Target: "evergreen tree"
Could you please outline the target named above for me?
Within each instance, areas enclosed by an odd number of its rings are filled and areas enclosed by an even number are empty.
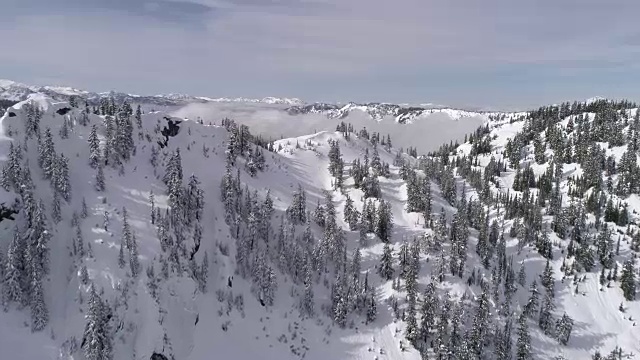
[[[84,245],[84,241],[79,222],[76,226],[76,235],[74,241],[74,253],[80,258],[84,257],[85,253]]]
[[[415,288],[408,291],[408,298],[406,315],[405,319],[406,325],[405,331],[405,335],[407,339],[410,343],[415,344],[418,336],[417,320],[416,315],[416,293]]]
[[[343,211],[344,220],[348,225],[350,230],[352,231],[356,229],[358,225],[359,217],[359,213],[355,208],[352,200],[347,194]]]
[[[29,236],[26,253],[27,262],[32,279],[37,277],[39,282],[48,273],[49,269],[49,241],[52,236],[48,229],[44,212],[44,204],[40,200],[34,210],[32,217],[32,224],[29,230]]]
[[[551,267],[549,260],[547,260],[545,268],[541,276],[541,283],[546,290],[549,295],[553,297],[554,295],[554,273],[552,268]]]
[[[200,268],[198,277],[200,290],[203,294],[207,292],[207,286],[209,270],[209,267],[208,252],[205,251],[202,262]]]
[[[518,338],[516,344],[516,360],[529,360],[533,359],[531,349],[531,341],[527,319],[527,317],[522,313],[518,321],[518,329],[517,334]]]
[[[10,303],[14,302],[20,304],[24,302],[24,296],[21,284],[24,277],[25,265],[24,263],[25,249],[24,245],[17,228],[14,231],[14,235],[9,247],[4,265],[5,269],[4,274],[2,292],[2,301],[4,309],[7,310]]]
[[[104,191],[105,189],[105,177],[102,163],[100,163],[97,168],[97,171],[95,179],[95,189],[100,192]]]
[[[368,288],[367,300],[366,323],[367,324],[374,322],[377,316],[377,310],[375,294],[375,286],[374,288],[373,286]]]
[[[434,283],[429,283],[424,293],[423,301],[421,309],[421,319],[419,332],[422,343],[427,344],[431,331],[434,329],[437,316],[437,312],[439,308],[439,303],[436,292],[436,288]]]
[[[546,335],[552,336],[554,331],[554,322],[552,313],[555,308],[551,295],[548,292],[545,297],[544,301],[541,307],[540,312],[538,323],[540,327]]]
[[[12,143],[10,143],[9,156],[8,160],[4,166],[2,170],[2,186],[6,191],[10,191],[12,189],[19,193],[20,189],[18,187],[20,182],[21,174],[21,168],[22,152],[19,146],[14,146],[12,141]]]
[[[529,289],[530,293],[529,299],[524,307],[523,311],[524,315],[530,318],[537,312],[539,301],[539,292],[537,288],[537,284],[535,278],[531,284]]]
[[[44,136],[44,140],[39,141],[39,155],[38,160],[39,164],[43,171],[46,179],[50,179],[53,174],[55,164],[56,156],[55,147],[52,136],[50,128],[46,128]]]
[[[339,142],[337,141],[329,140],[330,149],[328,153],[329,163],[329,171],[332,176],[337,178],[342,176],[342,156],[340,150]]]
[[[129,249],[129,261],[131,273],[132,277],[137,277],[140,271],[140,266],[138,256],[138,247],[136,238],[135,234],[132,234],[131,241],[131,245]]]
[[[112,341],[110,331],[110,324],[111,312],[107,304],[105,304],[97,293],[93,284],[90,289],[88,303],[88,309],[85,316],[86,321],[82,344],[82,349],[87,360],[112,360]]]
[[[450,333],[448,346],[449,350],[449,354],[448,359],[454,360],[455,359],[461,359],[464,352],[464,345],[461,326],[462,324],[463,308],[459,304],[455,304],[453,308],[451,322],[451,329]]]
[[[51,216],[52,220],[56,223],[60,222],[62,218],[61,216],[60,199],[59,193],[56,191],[53,192],[52,211]]]
[[[379,182],[378,177],[371,173],[367,173],[363,180],[362,185],[362,189],[364,193],[364,198],[381,198],[381,191]]]
[[[125,264],[126,264],[124,254],[124,250],[125,246],[124,239],[121,239],[118,256],[118,265],[121,269],[124,268]]]
[[[378,212],[376,217],[377,221],[376,226],[376,235],[384,242],[389,242],[389,239],[393,225],[393,219],[391,207],[391,203],[381,200],[378,208]]]
[[[512,342],[511,338],[512,334],[512,320],[511,316],[508,316],[505,321],[505,325],[503,331],[498,331],[498,335],[497,342],[495,349],[495,356],[496,360],[512,360]]]
[[[100,147],[99,140],[97,134],[97,126],[94,124],[92,127],[88,140],[89,144],[90,156],[89,161],[91,168],[96,168],[100,162],[101,158]]]
[[[315,304],[313,287],[312,272],[312,268],[311,261],[307,260],[305,267],[304,282],[304,291],[303,296],[301,302],[301,312],[305,315],[310,317],[314,315],[314,310]]]
[[[313,218],[317,225],[324,229],[325,226],[325,211],[324,206],[321,205],[319,200],[318,200],[316,208],[313,214]]]
[[[54,159],[52,176],[51,181],[54,191],[59,192],[62,197],[67,201],[70,201],[71,193],[71,188],[69,178],[69,174],[68,159],[62,154]]]
[[[489,290],[488,286],[484,286],[482,294],[478,300],[478,304],[474,318],[471,331],[470,342],[471,350],[480,358],[482,358],[485,344],[486,337],[488,333],[489,311]]]
[[[562,318],[557,321],[556,326],[555,332],[559,342],[563,345],[567,345],[570,337],[573,325],[573,320],[565,313]]]
[[[138,103],[136,110],[135,117],[137,126],[140,130],[142,127],[142,113],[140,105]]]
[[[340,327],[343,328],[346,326],[347,318],[348,303],[347,294],[348,289],[346,283],[346,278],[343,270],[338,270],[331,290],[332,306],[332,313],[334,322]]]
[[[620,286],[623,292],[624,296],[626,300],[631,301],[635,299],[636,287],[636,282],[634,260],[632,257],[624,262],[622,272],[620,279]]]
[[[393,267],[393,257],[391,248],[388,243],[385,242],[383,252],[378,269],[378,272],[381,277],[386,280],[391,280],[394,272]]]
[[[526,285],[526,272],[524,264],[524,262],[523,261],[520,265],[520,266],[518,274],[518,283],[523,287],[527,286]]]
[[[87,218],[89,214],[88,213],[88,208],[86,203],[86,199],[83,197],[82,201],[81,210],[81,218],[83,218],[83,219]]]
[[[381,176],[382,174],[382,163],[376,146],[374,146],[372,155],[370,165],[375,176]]]
[[[80,272],[80,280],[83,285],[88,285],[90,280],[88,270],[86,266],[87,265],[83,265]]]
[[[303,189],[299,183],[297,192],[294,193],[291,205],[287,208],[286,212],[290,221],[294,224],[304,224],[306,221],[306,193]]]
[[[105,135],[105,141],[103,149],[103,158],[105,165],[110,163],[115,166],[120,162],[118,157],[118,153],[116,147],[116,126],[113,116],[109,115],[104,117]]]
[[[69,120],[65,117],[63,120],[63,122],[59,132],[59,135],[61,139],[68,139],[69,135]]]
[[[35,332],[43,330],[49,322],[49,313],[44,298],[44,292],[42,286],[42,279],[43,275],[41,267],[37,266],[33,266],[32,271],[30,293],[30,299],[29,299],[31,311],[31,328],[32,332]]]

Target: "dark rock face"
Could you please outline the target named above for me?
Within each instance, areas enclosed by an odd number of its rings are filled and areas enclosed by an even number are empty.
[[[0,99],[0,113],[4,113],[4,111],[17,103],[17,101],[12,100]]]
[[[325,112],[339,109],[339,106],[333,104],[319,103],[313,103],[315,104],[310,104],[302,106],[294,106],[290,107],[285,110],[291,115],[307,114],[312,113],[321,113]]]
[[[154,352],[151,356],[150,360],[168,360],[168,358],[162,354],[156,353]]]
[[[56,113],[60,115],[64,115],[68,113],[70,110],[71,112],[71,108],[67,107],[63,107],[65,108],[61,108],[56,111]]]
[[[159,144],[161,148],[164,148],[168,143],[169,138],[172,137],[176,136],[179,132],[180,129],[179,124],[182,122],[178,120],[175,121],[168,117],[164,117],[165,120],[167,120],[167,126],[164,127],[161,131],[161,133],[164,137],[164,141],[158,141],[158,145]]]
[[[14,220],[14,216],[13,215],[17,214],[19,211],[15,209],[10,207],[6,207],[3,202],[3,204],[0,204],[0,222],[6,219]]]

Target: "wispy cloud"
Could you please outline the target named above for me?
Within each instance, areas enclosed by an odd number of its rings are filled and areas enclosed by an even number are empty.
[[[542,0],[526,2],[507,0],[453,0],[449,1],[419,0],[382,1],[374,0],[191,0],[155,1],[133,0],[0,0],[0,7],[10,10],[0,17],[0,26],[7,51],[0,52],[0,69],[9,69],[10,73],[0,75],[28,82],[54,74],[65,84],[100,89],[116,88],[145,93],[178,91],[207,95],[253,96],[280,95],[322,100],[429,101],[459,105],[523,106],[596,94],[633,97],[640,94],[635,88],[618,82],[621,73],[628,72],[628,77],[640,80],[636,71],[640,61],[640,31],[635,24],[640,3],[626,0]],[[580,86],[566,85],[567,76],[581,77]]]

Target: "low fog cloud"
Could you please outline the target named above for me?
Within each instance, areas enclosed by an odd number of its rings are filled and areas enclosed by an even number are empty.
[[[330,119],[321,114],[290,115],[285,112],[283,106],[278,105],[223,103],[207,104],[190,104],[173,112],[173,116],[188,118],[194,120],[201,118],[206,122],[219,123],[221,119],[227,117],[250,127],[252,133],[261,134],[267,138],[278,139],[306,135],[321,131],[333,131],[341,121],[353,124],[356,131],[365,127],[371,132],[379,132],[384,135],[389,134],[395,147],[416,147],[419,153],[423,153],[437,149],[441,144],[463,138],[483,123],[480,117],[464,118],[457,121],[442,113],[436,113],[415,119],[414,123],[404,125],[396,123],[393,118],[387,118],[380,121],[373,120],[365,113],[358,111],[352,111],[346,119]]]

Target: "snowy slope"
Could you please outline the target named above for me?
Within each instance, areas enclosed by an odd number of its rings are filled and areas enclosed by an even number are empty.
[[[32,332],[31,308],[11,301],[0,315],[0,348],[9,350],[12,359],[84,359],[82,341],[92,284],[113,313],[109,335],[113,338],[113,359],[151,359],[152,355],[195,360],[217,358],[403,360],[436,357],[434,343],[443,339],[451,359],[465,359],[479,328],[488,334],[481,359],[495,359],[496,339],[507,317],[519,314],[528,302],[528,284],[537,278],[538,284],[546,261],[530,243],[519,250],[519,238],[508,233],[517,220],[505,217],[504,208],[482,205],[490,223],[495,219],[505,234],[505,258],[513,264],[512,271],[524,265],[524,285],[516,283],[509,313],[505,313],[503,282],[485,267],[477,249],[481,231],[469,226],[463,275],[449,273],[450,253],[456,253],[452,234],[461,230],[453,225],[462,210],[460,198],[475,206],[480,194],[459,162],[448,179],[436,162],[470,154],[476,147],[471,141],[443,154],[416,159],[380,144],[355,133],[323,132],[279,140],[269,145],[275,151],[262,150],[266,166],[253,177],[247,171],[253,157],[239,153],[229,173],[261,203],[269,193],[275,211],[269,222],[269,241],[259,240],[251,256],[257,265],[260,253],[266,254],[269,281],[276,283],[273,305],[265,304],[265,294],[257,291],[254,275],[241,276],[238,254],[246,228],[242,224],[245,215],[237,214],[238,223],[231,221],[221,190],[232,145],[239,141],[233,129],[215,119],[183,120],[156,111],[143,114],[139,128],[133,119],[134,154],[121,166],[104,166],[105,191],[96,191],[97,171],[89,165],[91,128],[96,125],[102,148],[107,145],[106,115],[89,114],[37,91],[9,109],[0,119],[0,160],[3,166],[10,164],[10,144],[23,150],[22,166],[31,169],[35,198],[43,201],[50,234],[50,273],[43,279],[44,297],[50,317],[44,330]],[[635,324],[640,315],[638,301],[625,301],[618,285],[602,286],[595,271],[580,273],[578,283],[560,270],[563,264],[568,241],[551,232],[555,317],[565,313],[573,319],[573,330],[566,346],[544,333],[530,319],[531,351],[534,359],[588,359],[597,349],[607,354],[618,345],[627,353],[640,353],[640,332]],[[336,210],[336,224],[345,230],[346,259],[350,263],[359,246],[362,256],[359,282],[366,278],[376,302],[377,318],[369,324],[357,311],[348,312],[345,329],[337,325],[330,313],[336,271],[331,263],[313,275],[314,316],[303,315],[300,303],[306,287],[285,266],[300,262],[296,254],[273,258],[274,249],[298,251],[305,224],[280,226],[299,186],[306,191],[306,208],[311,214],[329,190]],[[167,186],[162,180],[179,148],[185,186],[192,174],[198,177],[205,201],[199,223],[202,228],[202,243],[198,246],[194,229],[185,224],[184,255],[165,249],[158,232],[159,219],[152,225],[152,203],[164,215],[171,202]],[[50,128],[56,151],[69,159],[70,201],[61,200],[61,222],[54,222],[54,191],[39,165],[38,140],[25,134],[34,107],[41,109],[40,134]],[[394,220],[388,243],[393,253],[395,273],[390,281],[377,274],[385,246],[375,233],[367,233],[363,241],[358,230],[350,231],[344,214],[348,196],[361,213],[366,203],[388,202]],[[418,249],[417,298],[418,326],[423,325],[422,308],[432,287],[441,306],[436,307],[427,341],[415,350],[406,339],[409,299],[406,275],[400,275],[400,255],[406,246]],[[480,153],[469,168],[481,171],[494,161],[507,159],[506,149],[517,134],[526,129],[522,114],[493,114],[485,119],[490,150]],[[354,187],[352,160],[371,158],[375,150],[389,167],[389,175],[376,177],[381,189],[380,199],[365,199],[363,189]],[[410,188],[401,174],[412,167],[417,177],[430,176],[427,185],[431,194],[431,222],[418,212],[407,212]],[[122,268],[118,262],[124,235],[123,208],[136,239],[140,272],[133,276],[128,255]],[[12,220],[0,220],[0,252],[5,260],[15,229],[25,230],[25,209]],[[516,170],[508,167],[493,179],[488,190],[493,194],[523,195],[514,189]],[[332,190],[336,180],[329,172],[332,144],[339,147],[344,166],[343,190]],[[585,172],[577,163],[563,165],[560,187],[565,208],[570,205],[568,193],[572,178]],[[537,177],[545,173],[549,163],[535,163],[532,143],[522,144],[522,169],[529,165]],[[476,325],[485,283],[491,290],[486,306],[489,323]],[[632,256],[631,236],[624,236],[615,259],[619,264]],[[73,213],[81,214],[83,199],[87,207],[87,217],[78,219],[85,251],[76,251],[78,242]],[[640,207],[637,193],[626,198],[634,222]],[[619,161],[625,149],[601,143],[606,153]],[[326,231],[311,220],[309,228],[319,245]],[[0,203],[11,204],[20,195],[0,189]],[[198,276],[206,254],[208,261],[206,290]],[[510,339],[515,354],[519,325],[515,319]],[[455,317],[459,318],[458,344],[452,340]],[[247,191],[232,206],[245,207]],[[543,222],[550,224],[553,217],[543,212]],[[624,234],[626,227],[614,227],[616,232]],[[553,151],[546,148],[545,154],[550,159]],[[169,122],[179,124],[174,132]],[[566,128],[569,119],[559,123]]]
[[[3,132],[2,153],[7,154],[9,143],[24,144],[25,104],[38,105],[43,111],[40,128],[52,128],[56,150],[70,158],[71,202],[62,206],[62,221],[56,224],[48,220],[54,234],[51,243],[51,272],[45,283],[45,300],[49,307],[50,321],[46,331],[30,334],[28,310],[10,306],[9,313],[2,313],[0,347],[5,348],[16,342],[38,340],[36,345],[17,349],[11,356],[15,359],[33,359],[82,358],[79,351],[67,355],[68,345],[75,340],[78,347],[82,337],[88,287],[80,282],[80,268],[86,265],[91,283],[104,291],[102,297],[114,307],[117,320],[114,324],[114,359],[129,359],[134,352],[137,358],[148,359],[154,351],[180,359],[207,359],[212,352],[230,357],[251,358],[258,356],[275,359],[290,358],[292,349],[306,358],[316,359],[326,358],[328,349],[337,358],[374,358],[370,351],[382,349],[391,359],[415,358],[410,351],[400,354],[398,348],[399,336],[380,305],[380,322],[367,328],[341,330],[333,326],[327,317],[303,320],[296,309],[297,298],[288,296],[287,280],[281,277],[276,307],[264,309],[250,292],[248,282],[236,277],[232,288],[228,288],[228,278],[234,274],[233,243],[226,225],[218,193],[224,167],[224,149],[228,134],[224,127],[203,125],[189,121],[181,122],[179,134],[169,139],[168,146],[161,150],[157,170],[150,163],[151,149],[161,137],[155,130],[156,126],[166,126],[165,114],[153,113],[143,115],[143,128],[134,130],[151,139],[138,141],[135,156],[124,165],[124,175],[117,169],[105,168],[106,192],[95,192],[95,171],[89,165],[88,141],[91,125],[97,125],[100,138],[104,136],[104,117],[91,114],[87,127],[76,122],[82,116],[77,108],[61,116],[56,111],[69,107],[68,103],[55,101],[45,95],[33,94],[13,107],[1,119]],[[132,280],[127,267],[120,269],[117,264],[122,228],[122,209],[126,208],[139,245],[139,256],[143,269],[154,263],[157,275],[162,252],[150,216],[149,194],[154,193],[156,207],[164,209],[168,206],[161,174],[168,155],[177,148],[181,149],[185,177],[195,173],[203,182],[202,189],[206,195],[203,227],[204,241],[196,259],[200,262],[206,250],[210,259],[209,290],[205,295],[199,292],[194,281],[187,276],[175,274],[160,283],[158,301],[150,295],[145,272]],[[270,188],[278,214],[290,204],[292,189],[302,183],[309,192],[309,208],[328,184],[323,168],[317,168],[316,157],[306,158],[306,165],[302,166],[299,159],[267,153],[267,169],[255,178],[243,175],[250,188],[258,190],[262,196]],[[37,144],[33,138],[26,141],[28,158],[36,187],[36,193],[50,213],[52,198],[50,187],[37,165]],[[78,259],[70,255],[75,231],[70,225],[73,212],[80,209],[84,197],[90,214],[82,222],[81,229],[86,246],[91,248],[91,254]],[[243,309],[227,308],[225,297],[232,293],[245,296]],[[73,124],[68,138],[60,138],[59,133],[65,120]],[[103,226],[105,210],[110,215],[107,231]],[[5,254],[9,243],[2,241],[0,249]],[[221,254],[221,248],[230,248],[231,256]],[[203,145],[210,149],[208,157],[203,156]],[[224,293],[221,304],[218,299],[218,288]],[[318,304],[327,300],[319,291]],[[230,321],[226,332],[220,327]],[[359,150],[369,145],[360,142]],[[249,340],[253,346],[241,346]]]
[[[619,282],[607,280],[604,287],[599,279],[599,270],[603,268],[596,259],[595,270],[572,273],[565,273],[562,268],[564,264],[570,265],[576,262],[575,257],[565,255],[572,236],[560,237],[552,231],[553,255],[551,265],[555,273],[555,316],[568,315],[574,320],[572,335],[566,347],[562,346],[539,329],[537,325],[531,325],[533,339],[532,343],[534,358],[549,358],[560,355],[567,359],[585,359],[599,351],[605,356],[617,347],[623,348],[623,359],[640,352],[640,331],[636,322],[640,315],[640,303],[625,299]],[[509,163],[507,145],[530,126],[531,121],[520,118],[507,122],[489,121],[490,130],[485,137],[490,139],[491,150],[477,156],[474,168],[482,170],[493,160]],[[608,191],[607,195],[628,205],[629,217],[629,226],[619,226],[611,221],[606,224],[612,231],[612,240],[621,239],[619,250],[615,250],[614,261],[621,268],[624,261],[637,256],[637,250],[632,249],[633,235],[639,230],[637,223],[640,210],[636,194],[632,194],[627,198],[617,196]],[[556,156],[564,156],[556,154],[548,143],[544,152],[546,160],[536,164],[534,141],[520,145],[521,161],[518,167],[522,169],[530,167],[537,178],[544,174]],[[563,207],[570,207],[574,202],[581,203],[580,197],[573,198],[569,191],[576,186],[574,181],[585,174],[579,163],[563,163],[559,185]],[[517,249],[519,239],[513,239],[508,249],[513,256],[516,263],[523,261],[528,264],[527,277],[529,282],[535,274],[540,274],[546,260],[536,250],[533,244],[527,246],[521,251]],[[493,179],[495,183],[491,185],[492,194],[502,196],[522,196],[522,192],[514,190],[514,179],[517,171],[510,166]],[[607,155],[619,162],[627,146],[611,146],[607,143],[599,143]],[[571,114],[558,123],[564,135],[576,144],[578,140],[568,125],[577,119]],[[454,153],[459,156],[469,156],[473,147],[469,141],[459,146]],[[548,209],[543,211],[543,223],[553,227],[554,216],[548,215]],[[598,230],[593,229],[594,213],[587,215],[591,233],[595,236]],[[595,113],[579,114],[593,123]],[[625,110],[628,117],[633,119],[638,109]],[[626,127],[614,136],[623,137],[630,130]],[[605,99],[596,97],[587,101],[587,105]],[[513,225],[513,219],[505,222],[507,228]],[[548,135],[543,132],[540,137],[548,140]],[[532,188],[531,192],[538,195],[538,190]],[[637,260],[634,272],[638,272]],[[622,304],[624,312],[620,310]]]

